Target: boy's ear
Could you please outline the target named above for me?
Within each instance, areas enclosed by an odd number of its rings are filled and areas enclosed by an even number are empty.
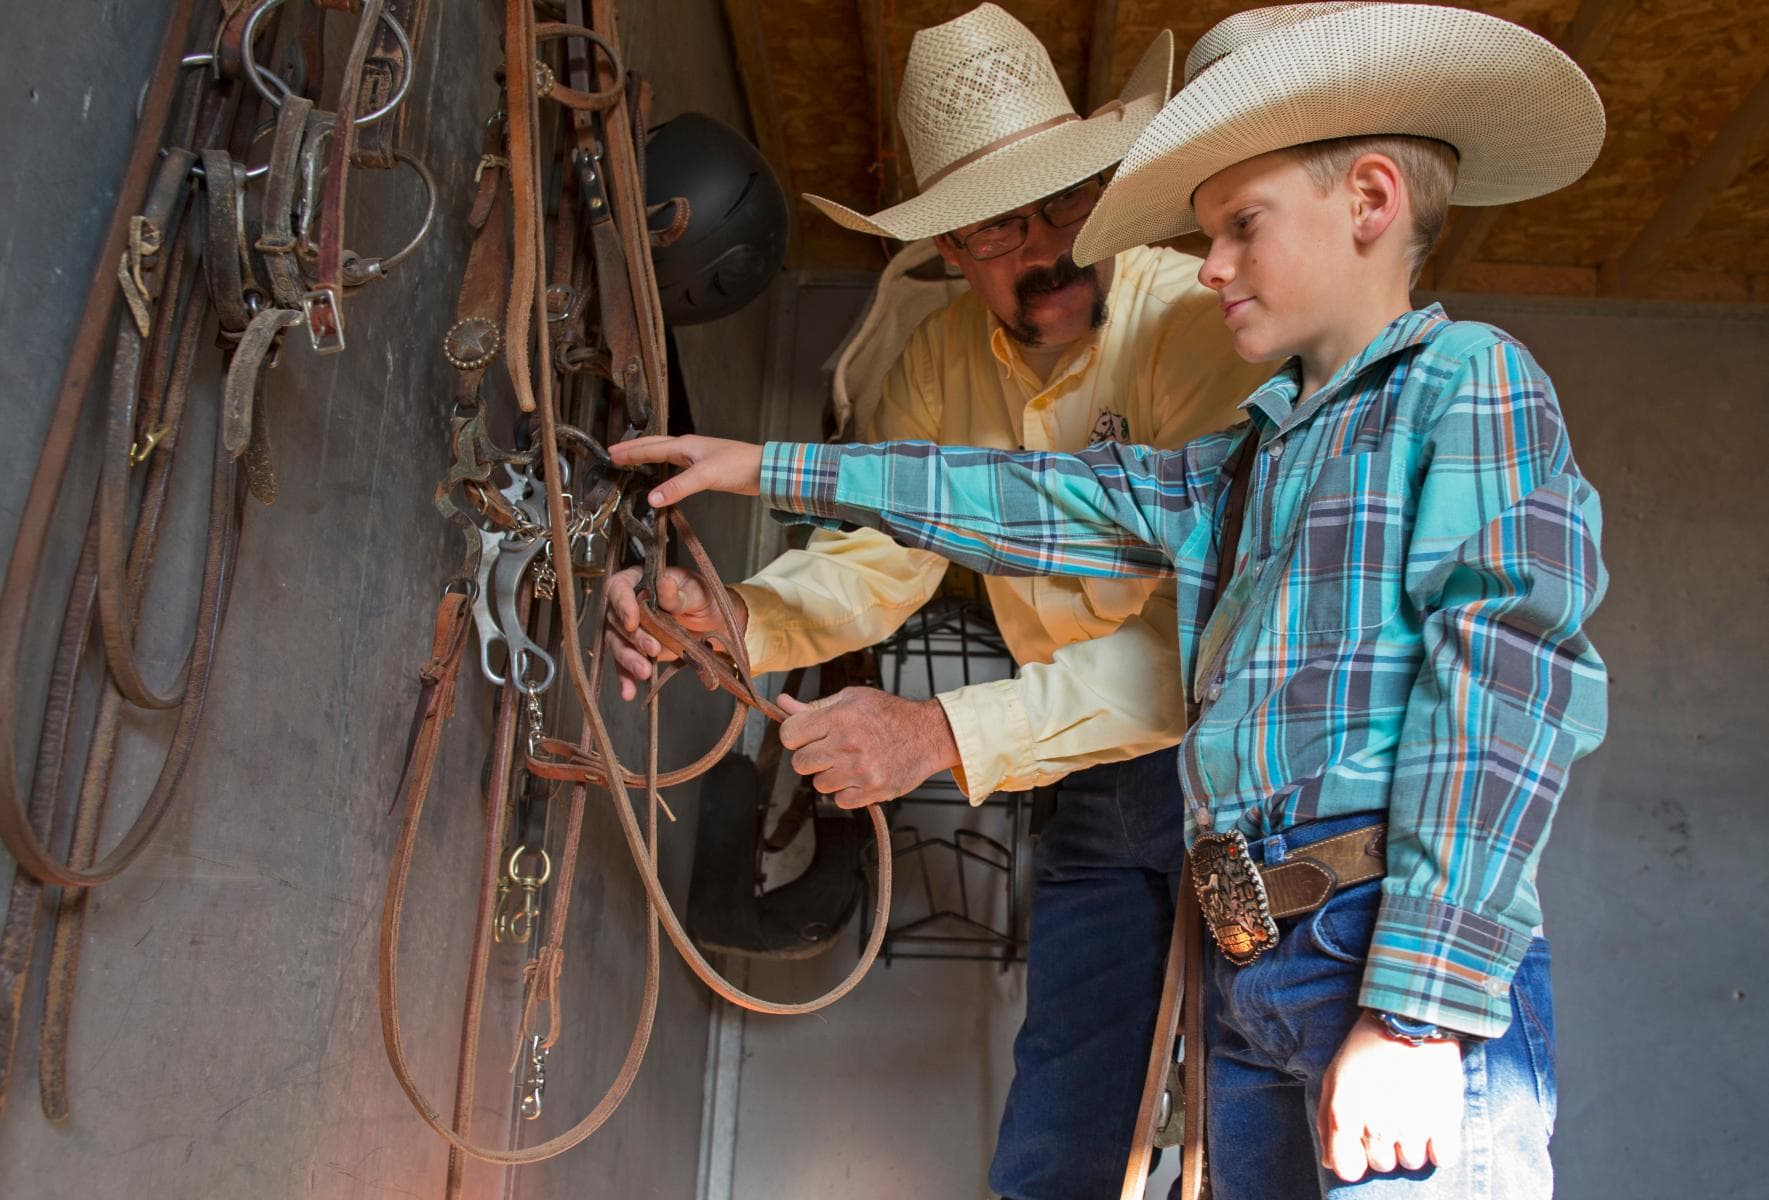
[[[1373,244],[1399,219],[1406,201],[1406,186],[1404,178],[1394,160],[1383,154],[1372,152],[1361,156],[1351,165],[1346,179],[1351,195],[1354,236],[1359,243],[1366,246]]]

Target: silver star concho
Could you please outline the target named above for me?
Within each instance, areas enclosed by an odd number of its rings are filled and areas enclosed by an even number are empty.
[[[472,371],[483,369],[495,359],[502,346],[502,336],[498,324],[488,317],[472,316],[460,320],[448,330],[444,340],[443,353],[448,362],[459,370]]]

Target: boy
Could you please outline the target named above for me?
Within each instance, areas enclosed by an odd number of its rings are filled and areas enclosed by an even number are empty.
[[[1552,1025],[1535,871],[1570,764],[1602,738],[1606,674],[1583,629],[1605,586],[1597,497],[1574,463],[1550,381],[1521,346],[1496,330],[1411,307],[1407,292],[1452,202],[1502,203],[1544,193],[1577,179],[1602,145],[1602,106],[1575,64],[1540,38],[1494,17],[1421,5],[1313,4],[1243,13],[1206,34],[1187,62],[1187,83],[1139,139],[1075,246],[1077,261],[1200,226],[1213,240],[1202,273],[1244,358],[1287,361],[1245,404],[1251,422],[1169,453],[1109,444],[1073,456],[950,449],[916,443],[845,447],[641,440],[616,449],[618,463],[669,461],[690,468],[653,491],[658,504],[707,488],[760,494],[777,508],[870,525],[983,571],[1143,576],[1173,569],[1178,579],[1180,669],[1196,712],[1179,755],[1193,877],[1220,954],[1209,954],[1205,984],[1209,1173],[1217,1200],[1310,1194],[1541,1197],[1551,1193]]]

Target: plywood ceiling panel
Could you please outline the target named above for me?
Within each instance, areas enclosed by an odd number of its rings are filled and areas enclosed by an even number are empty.
[[[1460,286],[1587,293],[1601,265],[1627,248],[1769,66],[1769,26],[1759,0],[1476,0],[1471,6],[1498,15],[1563,44],[1580,5],[1611,6],[1615,33],[1585,65],[1609,109],[1610,132],[1598,161],[1584,181],[1558,194],[1503,210],[1477,242]],[[861,53],[862,9],[877,12],[884,70],[894,93],[915,31],[965,13],[973,0],[760,0],[760,10],[794,184],[869,211],[885,202],[882,174],[873,167],[889,149],[888,132]],[[1761,296],[1769,269],[1769,131],[1755,138],[1736,178],[1717,192],[1692,229],[1668,245],[1653,273],[1665,295]],[[1106,95],[1114,96],[1153,37],[1164,27],[1176,35],[1176,86],[1185,54],[1197,37],[1222,18],[1249,7],[1243,0],[1117,0]],[[1044,42],[1076,108],[1084,110],[1095,6],[1079,0],[1002,0]],[[801,266],[870,267],[880,264],[888,247],[846,231],[800,205]],[[914,181],[905,161],[900,168],[910,192]]]
[[[1585,65],[1606,104],[1610,128],[1603,151],[1590,173],[1572,188],[1518,206],[1484,243],[1482,257],[1494,261],[1592,266],[1621,252],[1651,217],[1769,65],[1769,24],[1755,0],[1635,0],[1601,58]],[[1731,269],[1726,260],[1715,258],[1696,265],[1717,272]],[[1769,236],[1769,227],[1758,221],[1756,236]]]
[[[1661,257],[1661,264],[1669,268],[1685,267],[1693,263],[1725,263],[1735,270],[1769,277],[1769,129],[1757,134],[1749,160],[1752,164],[1715,198],[1706,215],[1689,235],[1671,244]]]

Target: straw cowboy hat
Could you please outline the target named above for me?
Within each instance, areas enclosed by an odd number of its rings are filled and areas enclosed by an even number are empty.
[[[1119,97],[1085,119],[1074,112],[1045,48],[1024,24],[988,2],[956,19],[918,32],[912,42],[900,91],[898,114],[920,195],[869,216],[813,194],[804,198],[846,228],[907,241],[935,235],[1001,214],[1077,184],[1115,164],[1168,97],[1172,81],[1172,35],[1164,30],[1146,51]]]
[[[1191,198],[1200,184],[1229,166],[1279,148],[1338,137],[1393,134],[1431,137],[1453,145],[1460,157],[1452,204],[1495,205],[1528,199],[1568,185],[1586,173],[1602,146],[1605,124],[1602,101],[1575,62],[1545,39],[1502,19],[1461,9],[1414,4],[1337,2],[1298,4],[1251,10],[1226,19],[1206,33],[1186,59],[1185,84],[1139,136],[1073,247],[1074,260],[1083,266],[1131,246],[1178,236],[1198,228]]]

